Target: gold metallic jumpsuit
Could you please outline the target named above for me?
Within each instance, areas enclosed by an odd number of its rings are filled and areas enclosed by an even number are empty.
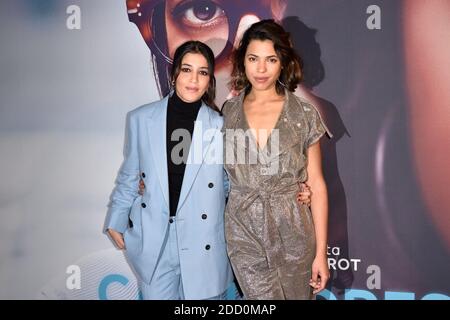
[[[312,263],[315,256],[315,235],[313,219],[308,205],[300,205],[295,198],[300,190],[298,184],[307,180],[307,150],[310,145],[318,141],[325,132],[332,137],[316,108],[310,103],[296,96],[292,92],[285,91],[285,102],[274,130],[270,134],[266,145],[262,150],[258,148],[253,134],[248,132],[249,126],[243,110],[244,92],[226,103],[222,110],[225,118],[223,130],[225,142],[225,169],[228,175],[231,188],[225,214],[226,239],[228,252],[236,277],[246,299],[313,299],[312,289],[309,285]],[[238,140],[239,132],[247,132],[246,138]]]

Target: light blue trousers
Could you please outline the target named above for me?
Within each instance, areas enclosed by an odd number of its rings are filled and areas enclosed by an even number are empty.
[[[169,223],[169,228],[164,241],[162,250],[151,283],[147,284],[141,281],[137,281],[140,289],[144,300],[185,300],[182,282],[182,277],[179,258],[177,240],[176,221],[176,217],[173,217],[173,223]],[[226,297],[226,290],[225,292],[217,296],[206,299],[207,300],[224,300]]]

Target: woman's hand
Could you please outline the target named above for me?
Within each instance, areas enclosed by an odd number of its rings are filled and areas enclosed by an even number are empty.
[[[299,183],[300,191],[297,195],[297,201],[301,204],[311,205],[311,198],[312,194],[311,189],[307,184],[303,183]]]
[[[143,195],[145,190],[145,184],[143,180],[141,178],[139,181],[139,189],[138,193],[141,195]]]
[[[113,240],[119,249],[125,249],[125,245],[123,237],[123,234],[116,231],[112,229],[108,229],[107,231],[110,236]]]
[[[321,291],[325,288],[327,282],[330,277],[330,274],[328,266],[326,254],[322,255],[316,256],[313,262],[312,267],[312,277],[309,284],[313,289],[313,295]]]

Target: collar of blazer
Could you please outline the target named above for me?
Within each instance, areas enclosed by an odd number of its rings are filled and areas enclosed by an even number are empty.
[[[194,181],[203,163],[208,150],[213,140],[222,137],[220,133],[220,125],[219,121],[214,121],[214,111],[203,102],[195,123],[191,145],[185,171],[177,210],[177,214],[187,197]],[[147,118],[147,129],[151,153],[153,158],[153,162],[157,173],[167,208],[169,208],[168,183],[166,144],[166,123],[168,99],[173,94],[173,90],[161,100],[155,103]],[[219,135],[211,135],[205,134],[206,130],[217,129]],[[200,150],[196,151],[192,154],[193,150]]]

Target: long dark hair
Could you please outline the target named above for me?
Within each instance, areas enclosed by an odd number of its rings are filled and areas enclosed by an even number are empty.
[[[244,67],[245,56],[249,43],[253,40],[269,40],[273,42],[275,51],[280,59],[282,68],[279,79],[276,83],[276,90],[278,94],[283,95],[285,87],[292,92],[296,89],[302,77],[301,66],[301,59],[295,51],[292,44],[289,33],[285,31],[283,27],[277,23],[272,18],[255,23],[248,28],[244,33],[238,47],[233,52],[233,67],[230,84],[231,88],[238,91],[246,89],[248,94],[251,87],[245,73],[245,65]]]
[[[187,41],[181,45],[177,48],[174,54],[173,63],[171,71],[171,80],[173,84],[175,82],[180,72],[183,58],[187,53],[196,53],[200,54],[205,57],[208,65],[208,71],[210,78],[207,90],[205,92],[201,98],[203,102],[214,110],[220,112],[218,108],[215,103],[216,80],[214,74],[215,65],[214,54],[210,47],[203,43],[199,41]]]

